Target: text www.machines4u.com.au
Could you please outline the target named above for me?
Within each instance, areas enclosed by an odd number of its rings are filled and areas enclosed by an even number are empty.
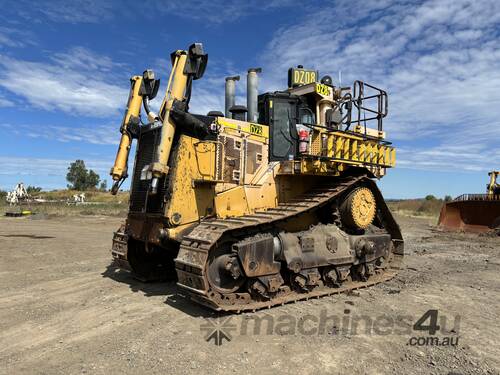
[[[206,318],[200,327],[206,341],[219,346],[232,340],[237,336],[282,335],[302,335],[306,336],[323,335],[342,335],[346,336],[367,335],[381,336],[396,335],[408,337],[405,345],[414,346],[430,346],[455,347],[459,343],[460,315],[450,318],[434,309],[429,310],[420,316],[400,315],[392,316],[388,314],[375,315],[355,314],[349,309],[345,309],[342,314],[329,313],[327,309],[323,309],[317,314],[309,314],[298,316],[287,314],[272,315],[268,314],[256,314],[240,317],[237,320],[234,316],[214,318]]]

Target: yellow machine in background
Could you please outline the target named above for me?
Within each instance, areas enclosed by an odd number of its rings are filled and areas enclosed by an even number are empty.
[[[195,115],[188,111],[193,81],[202,78],[208,59],[200,44],[194,44],[186,51],[176,51],[171,55],[173,68],[159,113],[155,115],[149,108],[149,102],[157,93],[159,84],[152,71],[145,71],[143,77],[133,77],[127,108],[121,128],[122,137],[112,173],[115,193],[127,175],[127,160],[132,139],[137,139],[137,148],[131,186],[129,213],[125,223],[114,235],[112,254],[117,263],[143,280],[177,278],[180,292],[198,302],[218,310],[238,311],[261,308],[310,297],[336,293],[380,282],[394,276],[403,255],[403,241],[400,231],[373,180],[384,176],[387,170],[395,165],[395,150],[385,139],[382,122],[387,113],[387,95],[384,91],[357,80],[352,88],[336,87],[328,75],[318,81],[318,72],[298,67],[289,69],[289,86],[286,90],[259,94],[257,84],[259,69],[249,69],[247,79],[247,107],[235,104],[235,85],[239,77],[226,77],[226,112],[211,111],[206,115]],[[147,125],[140,120],[141,102],[148,116]],[[373,123],[377,126],[373,129],[366,125]]]
[[[497,178],[500,173],[500,171],[492,171],[487,174],[490,177],[489,182],[486,186],[486,194],[462,194],[450,202],[445,203],[441,209],[438,226],[446,230],[450,230],[481,233],[500,229],[500,184],[497,183]]]
[[[488,173],[489,178],[490,176],[490,180],[487,186],[487,194],[490,196],[496,196],[500,195],[500,185],[497,181],[497,177],[500,175],[500,171],[492,171]]]

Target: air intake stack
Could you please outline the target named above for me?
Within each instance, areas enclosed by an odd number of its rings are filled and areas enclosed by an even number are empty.
[[[231,118],[231,114],[230,110],[235,104],[235,87],[236,81],[240,81],[240,76],[229,76],[231,77],[226,77],[225,90],[225,117],[227,118]]]
[[[252,122],[257,122],[258,118],[258,73],[262,72],[262,68],[249,68],[247,75],[247,108],[248,112],[247,117],[247,121]]]

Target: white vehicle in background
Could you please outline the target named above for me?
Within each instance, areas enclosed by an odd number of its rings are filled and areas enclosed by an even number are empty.
[[[74,194],[73,197],[73,202],[70,202],[76,204],[81,204],[86,202],[86,198],[85,193],[80,193],[82,194]]]
[[[30,199],[30,196],[27,191],[23,183],[22,182],[17,184],[14,190],[7,193],[6,200],[8,204],[12,206],[17,204],[21,201],[26,201]]]

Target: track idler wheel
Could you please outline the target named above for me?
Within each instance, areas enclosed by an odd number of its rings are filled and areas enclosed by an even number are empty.
[[[368,187],[358,187],[348,194],[345,200],[340,204],[340,214],[342,223],[347,227],[355,230],[366,229],[374,220],[376,212],[376,201],[373,193]]]
[[[208,270],[207,275],[211,286],[217,291],[223,294],[231,293],[236,291],[243,285],[245,278],[239,266],[238,261],[235,256],[227,254],[222,254],[211,259],[208,265]]]

